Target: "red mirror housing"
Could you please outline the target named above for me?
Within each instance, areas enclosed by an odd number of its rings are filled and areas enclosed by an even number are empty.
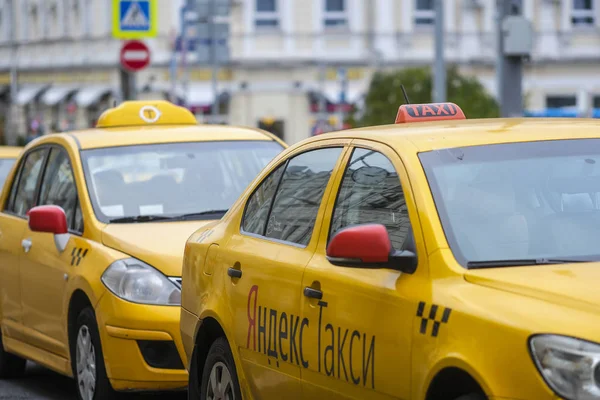
[[[35,232],[45,232],[52,233],[56,235],[64,234],[68,234],[68,227],[65,212],[61,207],[53,205],[44,205],[40,206],[34,207],[27,213],[29,218],[29,228]]]
[[[387,230],[384,225],[376,224],[366,224],[346,228],[339,231],[331,240],[327,248],[327,257],[334,259],[341,259],[358,261],[367,264],[379,264],[388,262],[392,249],[391,242]]]

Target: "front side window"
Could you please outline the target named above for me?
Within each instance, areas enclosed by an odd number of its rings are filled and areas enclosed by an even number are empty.
[[[17,160],[13,158],[1,158],[0,161],[0,185],[3,185],[14,164]]]
[[[600,260],[600,143],[600,139],[577,139],[488,145],[431,151],[418,154],[425,171],[446,237],[457,261],[465,266],[472,267],[499,260],[576,260]],[[498,266],[507,265],[501,261]]]
[[[345,172],[336,201],[330,231],[330,239],[338,231],[349,226],[374,223],[385,225],[394,249],[403,250],[411,230],[410,221],[403,191],[398,174],[389,159],[382,154],[372,150],[357,148],[354,152]]]
[[[278,188],[268,220],[266,231],[266,236],[270,238],[289,242],[305,246],[309,243],[323,195],[342,150],[342,147],[313,150],[303,153],[289,160]]]
[[[283,148],[277,141],[236,141],[173,143],[129,146],[85,150],[81,152],[88,190],[96,216],[101,222],[139,222],[153,218],[164,219],[180,218],[209,219],[219,218],[223,215],[258,174]]]
[[[8,209],[17,215],[24,217],[29,210],[35,206],[38,182],[42,169],[47,151],[45,148],[40,150],[36,150],[28,154],[21,169],[20,177],[14,182],[18,185],[13,185],[11,193],[11,199]]]
[[[79,210],[77,191],[72,168],[67,153],[63,150],[53,148],[50,153],[49,159],[41,186],[40,195],[40,205],[56,205],[61,207],[65,213],[69,229],[78,232],[83,232],[83,224],[81,212]]]
[[[279,27],[279,17],[277,5],[278,7],[278,0],[255,0],[255,26],[258,28],[265,28],[270,29]]]

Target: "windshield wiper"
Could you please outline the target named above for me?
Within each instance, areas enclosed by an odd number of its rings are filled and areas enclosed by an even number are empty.
[[[517,266],[540,265],[574,263],[586,262],[586,261],[574,259],[566,259],[544,258],[537,259],[517,259],[497,260],[475,261],[471,261],[467,262],[467,268],[471,269]]]
[[[110,223],[127,223],[148,222],[158,221],[171,220],[178,219],[179,217],[168,216],[160,215],[139,215],[137,216],[133,216],[114,218],[109,220]]]
[[[223,215],[228,212],[228,209],[222,209],[220,210],[206,210],[206,211],[190,213],[178,215],[178,216],[173,218],[179,219],[183,219],[183,220],[196,218],[197,217],[202,217],[212,215],[216,215],[221,214]]]

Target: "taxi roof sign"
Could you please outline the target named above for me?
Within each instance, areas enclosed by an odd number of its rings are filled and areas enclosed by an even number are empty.
[[[118,106],[104,111],[97,121],[96,128],[133,127],[137,126],[170,125],[197,125],[198,123],[194,115],[187,109],[176,105],[170,102],[162,100],[154,101],[125,101]]]
[[[466,119],[465,115],[459,106],[450,102],[446,102],[444,103],[410,104],[406,104],[399,107],[395,122],[397,124],[401,123],[418,122],[438,121],[449,120],[461,120]]]

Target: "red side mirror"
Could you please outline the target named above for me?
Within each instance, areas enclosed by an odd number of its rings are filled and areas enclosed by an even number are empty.
[[[346,267],[381,268],[388,268],[411,274],[415,273],[417,266],[417,255],[411,250],[399,250],[393,249],[386,227],[380,224],[366,224],[345,228],[334,235],[327,248],[327,259],[334,265]],[[414,245],[405,246],[412,249]]]
[[[327,248],[327,256],[331,259],[345,260],[369,264],[378,264],[388,262],[392,250],[392,246],[385,226],[377,224],[368,224],[345,228],[338,232],[331,240]]]
[[[64,211],[61,207],[53,205],[44,205],[32,208],[28,213],[29,219],[29,228],[35,232],[45,232],[52,233],[56,235],[64,234],[68,233],[68,229],[66,217]]]

